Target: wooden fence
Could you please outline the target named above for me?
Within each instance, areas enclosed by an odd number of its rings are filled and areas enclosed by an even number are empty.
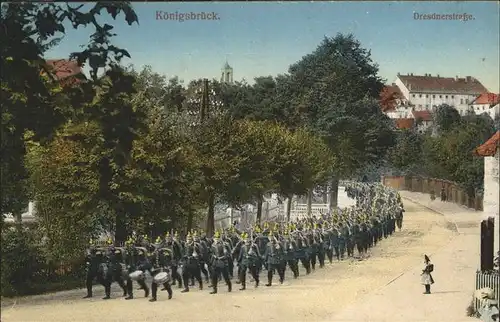
[[[443,187],[447,197],[447,201],[468,207],[473,209],[483,211],[483,200],[482,196],[468,196],[466,192],[455,183],[450,181],[438,179],[413,176],[382,176],[381,181],[383,185],[391,187],[398,190],[404,190],[430,194],[433,190],[438,200]]]
[[[476,290],[483,288],[488,287],[494,290],[495,294],[496,300],[500,302],[500,275],[499,271],[486,272],[476,271],[476,281],[475,286]],[[480,301],[476,299],[474,302],[474,306],[476,311],[480,308],[481,304]]]

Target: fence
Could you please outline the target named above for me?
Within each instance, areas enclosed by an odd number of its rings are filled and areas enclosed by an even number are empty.
[[[240,229],[246,229],[255,225],[257,217],[257,207],[250,205],[246,205],[240,210],[232,208],[227,208],[224,213],[223,209],[216,214],[215,223],[215,229],[220,229],[230,227],[234,221],[237,221]],[[284,221],[284,205],[273,200],[262,203],[262,221]]]
[[[461,189],[458,184],[450,181],[438,179],[413,176],[382,176],[381,181],[383,185],[391,187],[398,190],[406,190],[408,191],[425,193],[429,194],[433,191],[438,199],[443,187],[448,201],[474,209],[482,211],[483,209],[483,200],[482,196],[468,196],[466,192]]]
[[[500,272],[496,271],[489,272],[485,272],[477,271],[476,274],[476,281],[475,286],[476,290],[487,287],[492,288],[495,292],[496,300],[500,302]],[[476,312],[480,308],[481,304],[479,300],[475,299],[474,304]]]

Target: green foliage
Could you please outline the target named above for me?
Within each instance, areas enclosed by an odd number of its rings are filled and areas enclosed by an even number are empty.
[[[44,263],[40,249],[34,246],[33,236],[25,231],[19,231],[6,229],[2,231],[1,240],[1,253],[2,257],[1,264],[1,278],[2,294],[19,294],[37,279],[34,275],[33,272],[39,272]]]
[[[388,160],[390,164],[404,173],[410,174],[419,172],[423,156],[422,155],[423,137],[413,130],[408,130],[404,129],[397,133],[396,144],[388,152]]]
[[[435,124],[441,133],[449,131],[462,123],[461,117],[458,111],[454,107],[444,104],[437,107],[434,114],[434,118]]]
[[[400,132],[396,145],[388,154],[389,161],[394,167],[402,172],[449,180],[459,183],[471,196],[483,188],[484,164],[483,158],[474,156],[472,151],[491,137],[496,130],[493,121],[486,115],[477,116],[472,114],[457,120],[453,120],[458,113],[452,108],[448,106],[440,106],[436,117],[440,134],[436,136],[430,134],[420,135],[412,131],[404,131]],[[444,118],[448,115],[449,119]]]

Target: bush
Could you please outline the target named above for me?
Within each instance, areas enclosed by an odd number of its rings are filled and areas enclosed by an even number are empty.
[[[74,288],[82,284],[85,271],[84,260],[77,261],[73,263],[67,264],[49,262],[45,257],[43,247],[36,242],[41,239],[36,237],[36,231],[25,229],[21,230],[13,229],[6,229],[2,232],[1,241],[1,294],[6,297],[38,294],[48,292]]]

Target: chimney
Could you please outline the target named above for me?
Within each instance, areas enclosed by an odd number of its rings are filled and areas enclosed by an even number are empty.
[[[399,73],[398,71],[397,76],[400,76],[400,72]]]
[[[470,82],[470,76],[466,76],[464,80],[466,83]]]
[[[455,78],[455,81],[458,81],[459,79],[458,74]]]
[[[413,73],[410,73],[410,76],[413,76]]]
[[[437,74],[437,78],[441,77],[439,76],[441,75]]]

